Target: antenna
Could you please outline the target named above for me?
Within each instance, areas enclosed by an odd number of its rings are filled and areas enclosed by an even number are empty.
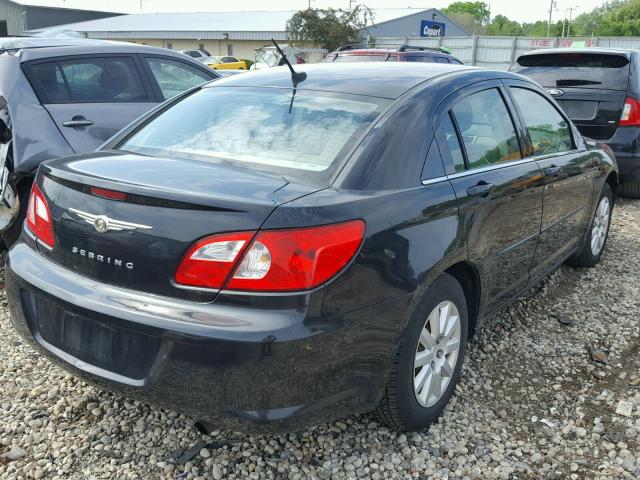
[[[271,39],[272,42],[281,56],[286,63],[291,73],[292,81],[294,85],[294,90],[299,83],[303,81],[307,78],[306,72],[296,72],[288,59],[284,53],[274,39]]]

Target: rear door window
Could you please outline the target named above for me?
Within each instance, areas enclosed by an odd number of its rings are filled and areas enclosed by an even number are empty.
[[[153,76],[156,81],[165,100],[173,97],[191,88],[211,80],[213,77],[188,64],[182,62],[164,58],[149,57],[145,58]]]
[[[465,168],[465,162],[457,132],[451,118],[450,114],[447,114],[442,121],[440,127],[440,132],[447,146],[442,149],[448,151],[452,163],[454,167],[455,172],[463,171]]]
[[[577,53],[557,53],[526,55],[519,58],[511,70],[527,76],[531,78],[544,87],[577,87],[627,91],[629,75],[629,59],[622,55],[597,53]]]
[[[45,104],[66,103],[103,103],[148,101],[149,97],[133,59],[129,57],[110,57],[106,58],[84,58],[37,64],[30,67],[30,72],[35,82],[37,91]]]
[[[418,62],[435,63],[436,61],[435,57],[431,56],[411,55],[405,56],[405,60],[409,62]]]
[[[439,63],[449,63],[449,60],[445,57],[436,57],[436,62]]]
[[[521,155],[518,138],[509,112],[500,92],[495,87],[472,94],[458,102],[452,109],[466,151],[469,168],[479,168],[509,161],[520,159]]]
[[[572,140],[568,123],[548,100],[538,93],[524,88],[511,87],[511,93],[520,111],[533,148],[533,155],[543,155],[570,151],[572,147]]]

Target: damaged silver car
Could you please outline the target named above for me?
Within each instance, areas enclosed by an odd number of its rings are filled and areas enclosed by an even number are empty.
[[[128,124],[160,103],[205,82],[219,78],[219,74],[185,55],[165,49],[127,43],[73,38],[26,38],[0,39],[0,230],[5,245],[12,246],[19,234],[26,211],[26,203],[36,169],[45,160],[92,151]]]

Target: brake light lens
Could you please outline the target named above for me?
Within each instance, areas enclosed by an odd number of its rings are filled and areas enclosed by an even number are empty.
[[[26,224],[30,231],[42,242],[51,248],[55,247],[55,238],[50,210],[46,199],[34,181],[29,200],[26,218]]]
[[[312,289],[331,279],[349,263],[357,252],[364,238],[365,224],[361,219],[338,224],[299,229],[264,231],[260,231],[244,256],[226,287],[230,290],[253,291],[295,291]]]
[[[90,193],[96,196],[101,197],[107,199],[119,201],[125,200],[127,197],[126,193],[95,187],[90,187]]]
[[[269,230],[257,232],[244,232],[215,235],[203,239],[190,248],[176,271],[175,279],[177,284],[198,287],[244,291],[278,292],[308,290],[327,282],[342,270],[354,257],[363,241],[366,225],[361,219],[337,224],[297,229]]]
[[[636,126],[640,125],[640,101],[631,97],[627,97],[624,105],[619,123],[619,126]]]

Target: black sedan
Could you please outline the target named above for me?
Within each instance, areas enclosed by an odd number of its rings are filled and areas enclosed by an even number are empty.
[[[293,78],[286,66],[233,77],[191,90],[133,124],[97,152],[51,161],[39,167],[21,240],[7,254],[7,289],[14,326],[35,348],[64,367],[100,385],[237,429],[273,431],[297,429],[351,413],[375,410],[383,421],[400,430],[423,429],[441,414],[459,378],[467,342],[478,324],[564,262],[586,267],[598,263],[604,249],[617,186],[617,167],[608,149],[585,143],[566,116],[538,85],[514,74],[448,64],[306,64]]]

